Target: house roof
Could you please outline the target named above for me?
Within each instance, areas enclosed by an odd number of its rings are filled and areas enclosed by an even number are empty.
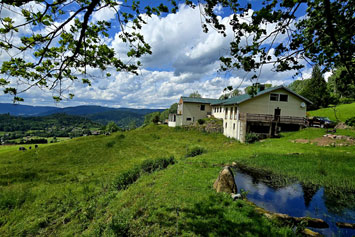
[[[185,97],[181,97],[182,101],[185,102],[194,103],[211,104],[216,103],[222,101],[218,99],[205,98],[201,98]]]
[[[268,88],[262,91],[260,91],[255,95],[252,98],[252,96],[248,94],[244,94],[239,96],[234,97],[223,100],[217,100],[219,101],[211,104],[213,105],[226,105],[239,104],[258,96],[280,89],[284,89],[292,94],[309,103],[312,104],[312,102],[300,95],[294,92],[288,88],[282,85],[280,86],[279,86]]]

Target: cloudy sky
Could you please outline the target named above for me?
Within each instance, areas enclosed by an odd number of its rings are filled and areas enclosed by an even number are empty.
[[[184,5],[180,5],[178,12],[174,14],[168,14],[162,17],[154,16],[147,18],[147,24],[142,26],[141,33],[152,48],[152,54],[144,56],[141,60],[143,65],[138,76],[123,72],[109,71],[113,75],[107,79],[106,72],[88,68],[88,73],[93,76],[91,87],[78,83],[71,84],[68,88],[68,92],[74,93],[75,97],[70,100],[65,100],[57,104],[52,100],[53,92],[34,88],[20,95],[26,100],[22,104],[37,105],[46,105],[63,107],[79,105],[99,105],[113,107],[151,108],[165,108],[178,101],[179,96],[186,96],[195,91],[199,92],[203,97],[218,98],[226,86],[238,87],[243,88],[251,83],[247,80],[249,75],[241,71],[233,71],[226,73],[217,71],[220,66],[219,57],[228,54],[229,44],[234,37],[228,24],[230,16],[218,8],[214,10],[221,15],[221,20],[227,27],[227,37],[223,36],[214,30],[210,30],[207,34],[202,31],[200,10],[197,8],[193,9]],[[272,69],[272,64],[263,67],[259,81],[275,85],[288,84],[295,80],[291,77],[295,72],[276,73]],[[107,42],[121,58],[125,59],[127,47],[119,37],[118,27],[114,24],[109,38]],[[93,14],[92,21],[103,20],[115,22],[115,12],[111,9],[105,8]],[[0,91],[0,103],[11,103],[11,98]],[[304,78],[308,78],[312,69],[306,68],[303,73]],[[1,51],[0,61],[8,59],[8,55]],[[14,14],[10,12],[2,11],[2,17],[6,14]],[[273,30],[270,25],[268,30]]]

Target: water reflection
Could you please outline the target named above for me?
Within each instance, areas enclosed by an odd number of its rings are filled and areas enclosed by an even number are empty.
[[[352,194],[346,194],[350,195],[349,200],[345,200],[346,195],[342,196],[331,194],[321,187],[311,185],[301,184],[297,182],[288,182],[277,180],[281,177],[273,177],[269,175],[264,176],[260,175],[255,175],[255,172],[246,173],[246,170],[237,170],[236,173],[235,178],[239,192],[242,189],[248,191],[247,198],[259,206],[269,211],[287,214],[291,216],[299,217],[306,216],[323,219],[331,226],[327,229],[313,229],[325,235],[354,236],[355,234],[355,230],[349,229],[340,229],[334,224],[337,222],[342,222],[355,223],[355,211]],[[344,205],[344,202],[350,202],[351,205]],[[272,185],[275,180],[276,185]],[[337,201],[332,201],[333,199],[337,199]],[[339,208],[338,206],[340,202],[341,206]]]

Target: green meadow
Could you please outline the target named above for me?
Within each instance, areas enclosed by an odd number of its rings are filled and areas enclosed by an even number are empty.
[[[355,103],[351,103],[353,104],[341,104],[336,106],[336,114],[337,116],[340,121],[345,122],[348,118],[355,117]],[[316,116],[327,117],[332,120],[335,121],[336,121],[335,113],[333,108],[324,108],[322,109],[317,110],[313,111],[309,111],[309,114],[312,116]]]
[[[233,139],[229,139],[220,134],[210,134],[163,126],[149,126],[127,132],[114,133],[108,136],[94,136],[77,138],[53,144],[42,145],[37,149],[18,151],[18,146],[0,146],[0,236],[32,235],[97,236],[159,236],[163,235],[202,236],[219,236],[232,235],[253,236],[267,233],[271,236],[291,236],[295,235],[291,228],[279,225],[256,213],[252,207],[242,200],[232,201],[229,195],[215,192],[212,185],[223,165],[234,162],[250,167],[306,183],[324,186],[328,192],[339,198],[339,193],[350,193],[355,191],[355,146],[323,147],[308,143],[294,143],[296,139],[310,140],[323,136],[326,130],[314,128],[285,134],[279,139],[269,139],[253,144],[242,144]],[[174,157],[177,163],[151,173],[141,173],[138,179],[132,180],[126,189],[118,190],[114,184],[125,174],[137,169],[147,160]],[[337,130],[337,133],[355,137],[355,130]],[[186,157],[196,149],[204,152],[198,156]]]

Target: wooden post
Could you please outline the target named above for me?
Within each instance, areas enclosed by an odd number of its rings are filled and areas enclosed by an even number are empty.
[[[270,122],[269,133],[269,137],[272,137],[272,126],[273,122]]]

